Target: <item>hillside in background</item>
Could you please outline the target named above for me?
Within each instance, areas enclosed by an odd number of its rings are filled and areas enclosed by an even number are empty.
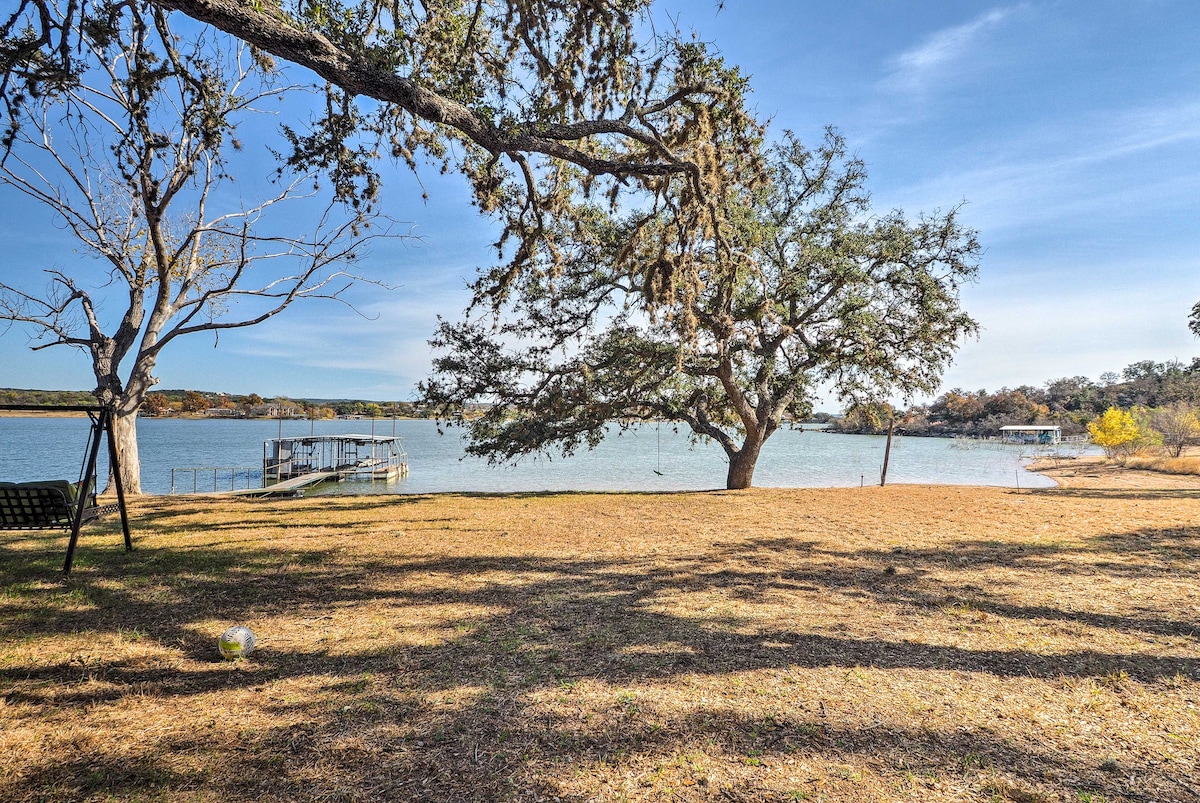
[[[237,395],[182,389],[165,389],[148,395],[141,414],[149,417],[179,415],[194,415],[236,417],[305,417],[328,418],[347,415],[421,417],[423,413],[410,402],[343,399],[295,399],[284,397],[262,397],[257,394]],[[97,399],[88,391],[79,391],[0,388],[0,404],[32,406],[94,405]]]
[[[0,390],[0,404],[40,406],[94,405],[97,399],[88,391],[67,391],[23,389],[13,389],[5,388]]]
[[[1083,434],[1087,424],[1110,407],[1156,409],[1179,403],[1192,407],[1200,407],[1200,357],[1187,364],[1175,360],[1162,363],[1147,360],[1132,364],[1119,374],[1106,372],[1097,383],[1083,376],[1052,380],[1039,387],[1025,385],[1012,389],[967,391],[960,388],[948,390],[928,405],[917,405],[897,413],[896,427],[908,434],[949,435],[995,435],[1003,425],[1032,424],[1049,424],[1062,426],[1064,434]],[[845,432],[872,433],[887,429],[888,407],[878,405],[853,408],[832,424],[835,429]]]

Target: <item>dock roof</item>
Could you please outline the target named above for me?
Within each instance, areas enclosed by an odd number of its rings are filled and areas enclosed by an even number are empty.
[[[1057,425],[1008,425],[1000,427],[1000,432],[1051,432],[1061,430],[1061,426]]]
[[[384,435],[350,434],[341,434],[339,435],[313,435],[291,436],[269,439],[268,442],[293,442],[314,443],[347,442],[364,444],[369,443],[385,443],[401,440],[400,436]]]

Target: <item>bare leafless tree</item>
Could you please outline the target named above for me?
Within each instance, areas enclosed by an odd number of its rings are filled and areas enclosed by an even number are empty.
[[[1178,458],[1186,446],[1200,436],[1200,419],[1195,408],[1183,401],[1178,401],[1153,411],[1151,415],[1151,426],[1161,434],[1164,447],[1170,456]]]
[[[164,347],[181,336],[252,326],[277,315],[299,299],[337,299],[357,277],[348,271],[364,241],[387,233],[370,228],[371,216],[362,205],[353,211],[332,202],[317,208],[311,176],[280,182],[270,198],[219,204],[217,190],[227,183],[238,124],[266,100],[293,89],[279,83],[270,66],[237,40],[194,25],[187,42],[171,33],[166,12],[140,3],[93,7],[91,18],[59,16],[58,24],[77,26],[75,62],[88,64],[73,80],[40,80],[28,63],[18,99],[7,93],[8,125],[0,184],[54,211],[93,262],[70,268],[47,266],[48,284],[34,289],[7,278],[0,285],[0,320],[32,330],[35,350],[66,345],[89,353],[99,400],[115,408],[114,428],[126,492],[141,492],[136,422],[139,407],[156,381],[154,371]],[[281,205],[295,210],[297,203],[312,214],[290,215],[285,226],[278,219]],[[55,4],[43,3],[44,13],[58,13]],[[16,83],[6,80],[5,93],[16,92]]]

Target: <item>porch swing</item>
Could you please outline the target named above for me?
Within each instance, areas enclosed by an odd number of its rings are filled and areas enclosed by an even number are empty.
[[[0,482],[0,530],[32,530],[61,529],[71,531],[62,573],[69,576],[82,524],[113,513],[120,513],[126,551],[133,550],[118,456],[112,430],[113,413],[111,407],[74,405],[69,406],[0,405],[0,411],[23,412],[85,412],[92,422],[78,482],[59,480],[12,483]],[[95,492],[98,455],[102,435],[107,439],[109,463],[115,482],[117,503],[103,505],[97,504]]]

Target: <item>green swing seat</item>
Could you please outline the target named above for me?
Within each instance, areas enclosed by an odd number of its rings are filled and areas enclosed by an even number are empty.
[[[72,527],[79,503],[79,485],[65,480],[16,483],[0,482],[0,529],[20,530],[67,529]],[[94,494],[89,493],[85,503],[81,523],[86,523],[99,517],[119,510],[119,504],[96,505]]]

